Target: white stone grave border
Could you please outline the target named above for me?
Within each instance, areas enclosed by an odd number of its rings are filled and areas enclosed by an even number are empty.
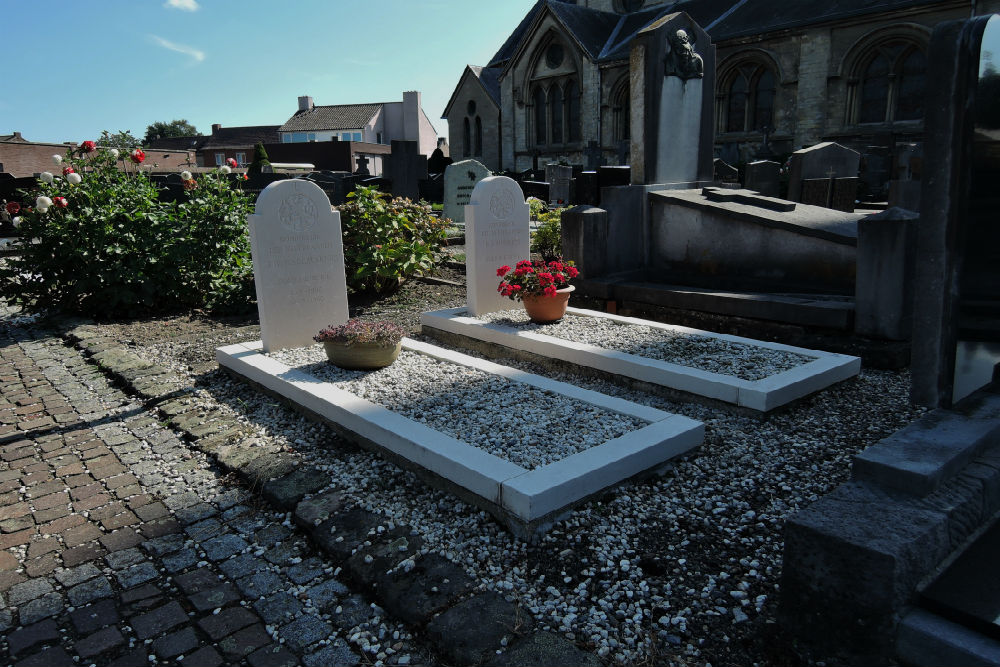
[[[215,354],[221,367],[249,380],[406,461],[474,495],[472,499],[503,521],[517,535],[528,538],[544,531],[575,504],[633,476],[656,468],[703,443],[705,425],[692,419],[578,387],[404,337],[402,348],[500,376],[650,422],[644,427],[531,471],[339,388],[263,354],[261,341],[218,347]]]
[[[567,312],[579,316],[604,318],[623,323],[641,325],[674,332],[704,336],[720,340],[798,354],[814,360],[756,381],[745,380],[730,375],[720,374],[559,338],[534,331],[521,331],[511,327],[478,319],[468,314],[465,307],[421,313],[421,323],[427,334],[433,336],[433,329],[522,351],[619,376],[641,381],[763,412],[767,412],[856,375],[860,372],[861,361],[858,357],[803,348],[731,335],[704,331],[691,328],[571,307]]]

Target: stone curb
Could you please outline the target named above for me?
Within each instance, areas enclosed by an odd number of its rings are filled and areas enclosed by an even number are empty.
[[[74,320],[56,327],[62,338],[84,352],[94,364],[126,390],[140,397],[148,408],[155,408],[171,427],[182,433],[194,448],[212,457],[226,473],[235,473],[278,512],[293,512],[294,520],[346,578],[377,600],[388,612],[430,640],[441,657],[454,664],[525,665],[550,664],[600,667],[601,661],[564,638],[546,631],[532,631],[534,621],[517,607],[492,591],[473,591],[475,582],[459,567],[439,555],[422,553],[423,541],[410,526],[386,526],[381,516],[360,508],[345,509],[335,488],[322,491],[328,484],[328,474],[316,468],[303,466],[301,457],[263,444],[221,411],[205,411],[192,405],[193,387],[185,379],[165,367],[147,361],[101,333],[94,324]],[[509,650],[500,656],[495,653],[509,642]]]

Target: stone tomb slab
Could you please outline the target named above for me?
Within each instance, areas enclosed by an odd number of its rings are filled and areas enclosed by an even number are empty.
[[[462,378],[463,369],[472,369],[635,419],[641,426],[620,436],[530,470],[347,391],[319,376],[293,367],[263,353],[261,341],[217,348],[217,359],[222,367],[289,401],[293,405],[337,425],[360,444],[384,451],[392,458],[440,483],[465,499],[491,512],[517,535],[530,536],[546,530],[551,523],[577,503],[632,476],[654,469],[702,443],[705,425],[694,420],[566,384],[425,343],[404,339],[402,349],[457,366],[448,377]]]
[[[340,214],[332,210],[328,197],[318,185],[302,178],[274,182],[265,188],[257,199],[255,213],[248,218],[260,323],[264,348],[269,351],[311,344],[313,335],[328,325],[345,323],[348,318],[348,307]]]
[[[567,312],[570,317],[596,318],[622,325],[644,326],[671,335],[691,336],[801,356],[804,362],[762,378],[752,380],[597,346],[473,317],[464,307],[422,313],[421,320],[424,334],[433,336],[440,332],[527,352],[584,368],[589,368],[630,381],[640,381],[762,412],[767,412],[860,373],[861,361],[856,357],[820,351],[666,324],[637,318],[626,317],[570,307]]]

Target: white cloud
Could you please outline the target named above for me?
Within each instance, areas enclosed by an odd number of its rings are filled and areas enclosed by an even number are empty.
[[[199,6],[196,0],[167,0],[163,7],[192,12],[199,10]]]
[[[199,63],[205,59],[205,52],[191,46],[175,43],[155,35],[150,35],[150,39],[156,44],[166,49],[190,56]]]

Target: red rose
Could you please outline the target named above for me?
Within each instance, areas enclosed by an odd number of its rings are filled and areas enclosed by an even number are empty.
[[[556,295],[557,290],[555,286],[550,285],[544,288],[544,294],[547,296],[552,297]]]
[[[81,143],[81,151],[85,153],[89,153],[96,150],[96,142],[88,140]]]
[[[245,173],[241,175],[240,178],[245,181],[248,180],[248,175]]]
[[[68,203],[65,197],[57,197],[52,197],[53,204],[58,207],[63,208],[67,207]]]
[[[6,210],[8,214],[12,216],[18,214],[21,209],[20,203],[12,201],[6,204]]]
[[[63,168],[62,172],[64,176],[75,172],[74,168],[68,165]]]
[[[502,277],[508,273],[511,269],[511,267],[507,265],[503,265],[497,269],[497,276]]]
[[[569,266],[570,267],[566,267],[566,271],[570,278],[575,278],[577,277],[579,272],[578,271],[575,267]]]
[[[142,163],[145,159],[146,155],[142,149],[138,148],[130,153],[130,158],[134,163],[138,164]]]
[[[232,158],[228,158],[226,161],[228,165],[232,168],[236,168],[237,166],[237,162],[236,160]]]

